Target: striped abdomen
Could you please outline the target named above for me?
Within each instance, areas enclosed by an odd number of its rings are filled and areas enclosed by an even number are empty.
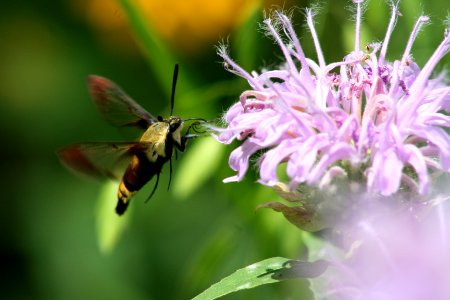
[[[147,182],[151,180],[153,176],[159,174],[161,170],[163,163],[160,156],[155,162],[150,162],[145,153],[139,153],[134,155],[131,162],[123,175],[122,180],[119,186],[118,191],[118,202],[116,208],[116,212],[120,215],[124,213],[128,205],[130,200],[134,194],[142,188]]]

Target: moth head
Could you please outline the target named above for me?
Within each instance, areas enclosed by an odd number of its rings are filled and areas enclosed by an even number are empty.
[[[183,127],[183,120],[180,118],[175,116],[171,116],[168,120],[169,128],[169,132],[171,135],[173,140],[180,145],[181,145],[181,131]]]

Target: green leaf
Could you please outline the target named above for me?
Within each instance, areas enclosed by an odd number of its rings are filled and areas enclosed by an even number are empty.
[[[223,279],[195,297],[194,300],[213,299],[238,291],[246,289],[250,289],[261,285],[273,283],[283,280],[299,278],[311,278],[316,277],[323,273],[328,266],[328,262],[321,260],[314,262],[306,262],[279,257],[273,257],[238,270],[229,276]]]
[[[96,220],[98,239],[98,244],[101,252],[106,254],[112,251],[127,225],[128,225],[131,213],[133,213],[129,207],[127,213],[122,216],[118,216],[115,212],[115,206],[117,202],[117,182],[110,181],[110,182],[105,183],[98,198],[96,216]]]
[[[242,83],[238,78],[233,80],[225,80],[213,82],[197,87],[183,93],[179,94],[176,107],[180,110],[187,112],[193,116],[197,116],[199,112],[211,115],[211,114],[216,115],[216,107],[224,105],[223,104],[224,99],[229,97],[238,99],[238,95],[241,93],[243,88]],[[201,99],[201,103],[208,103],[208,105],[199,105],[199,99]]]
[[[311,232],[315,232],[320,230],[324,228],[323,223],[320,219],[315,210],[310,210],[303,205],[293,206],[288,206],[284,204],[279,202],[273,201],[274,202],[269,202],[259,205],[257,209],[265,208],[269,208],[277,212],[281,212],[287,220],[298,228],[305,231]]]
[[[211,283],[211,279],[219,272],[224,269],[231,260],[240,258],[238,251],[236,251],[239,241],[236,237],[235,228],[229,225],[231,221],[231,218],[225,217],[216,224],[210,224],[208,229],[213,229],[210,234],[206,235],[204,240],[196,245],[197,249],[194,255],[190,255],[186,260],[187,266],[186,271],[182,273],[183,277],[180,286],[182,291],[183,290],[199,291],[203,287]]]
[[[262,9],[263,4],[260,0],[259,3],[253,7],[253,11],[250,13],[248,18],[238,29],[233,42],[233,45],[239,45],[236,48],[236,57],[241,67],[247,70],[252,70],[255,68],[257,60],[261,58],[257,55],[255,55],[255,50],[260,46],[261,36],[258,31],[259,27],[259,22],[261,22],[263,18]]]
[[[192,145],[189,145],[188,151],[183,155],[183,159],[181,165],[177,169],[176,175],[174,179],[173,190],[174,195],[181,199],[186,199],[196,190],[204,184],[204,182],[213,176],[217,170],[224,155],[225,148],[223,144],[219,143],[215,139],[206,137],[208,138],[199,139],[192,141]]]
[[[306,232],[302,232],[301,236],[304,243],[308,249],[308,260],[312,261],[315,260],[319,260],[324,258],[324,253],[326,253],[327,257],[340,258],[345,261],[345,254],[343,250],[336,247],[328,241],[324,239],[318,237],[313,234]],[[324,291],[327,291],[328,283],[326,279],[322,277],[320,277],[313,280],[309,280],[310,284],[310,289],[314,296],[314,299],[326,299],[324,295]],[[326,251],[323,250],[326,249]]]
[[[159,37],[158,33],[152,28],[136,5],[134,4],[132,0],[120,0],[118,1],[127,17],[130,25],[136,37],[151,68],[159,81],[159,85],[167,92],[171,91],[172,79],[172,70],[174,65],[177,61],[176,57]],[[185,78],[183,86],[186,87],[191,85],[187,82],[189,78]]]

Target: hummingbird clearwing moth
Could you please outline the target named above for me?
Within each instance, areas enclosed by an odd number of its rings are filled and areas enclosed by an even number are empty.
[[[89,92],[94,103],[105,119],[115,126],[120,127],[130,126],[145,130],[139,141],[129,142],[97,142],[74,144],[61,149],[57,153],[62,163],[68,168],[80,173],[96,177],[107,177],[120,180],[116,210],[117,214],[122,215],[126,210],[132,197],[147,183],[156,175],[156,183],[148,199],[152,197],[158,185],[160,174],[164,165],[169,161],[170,167],[170,177],[172,172],[171,158],[176,150],[183,152],[186,146],[187,140],[199,136],[195,134],[189,134],[190,129],[206,121],[199,118],[182,119],[172,115],[174,106],[175,90],[178,74],[178,63],[174,68],[171,98],[171,115],[166,119],[159,116],[155,118],[131,98],[115,83],[103,77],[92,75],[88,77]],[[189,125],[184,136],[182,132],[184,121],[196,121]]]

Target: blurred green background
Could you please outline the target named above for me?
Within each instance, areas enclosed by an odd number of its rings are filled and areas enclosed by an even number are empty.
[[[124,222],[126,227],[114,246],[107,251],[101,248],[102,233],[98,230],[104,211],[99,213],[99,197],[105,187],[101,182],[85,180],[74,176],[60,165],[55,153],[58,148],[76,142],[136,139],[136,134],[119,131],[102,120],[89,98],[86,83],[87,74],[98,74],[112,79],[153,114],[167,116],[173,63],[181,64],[174,112],[183,117],[219,118],[247,87],[244,81],[226,72],[214,50],[220,41],[229,40],[232,57],[248,70],[277,65],[282,57],[272,43],[262,36],[257,23],[262,20],[263,6],[268,7],[277,1],[149,1],[129,1],[96,0],[36,1],[3,2],[0,18],[0,107],[2,192],[0,208],[1,299],[186,299],[191,298],[236,269],[272,256],[299,257],[305,255],[299,231],[277,214],[267,211],[253,211],[258,204],[276,199],[275,193],[254,183],[253,170],[242,183],[223,184],[221,179],[233,175],[227,164],[227,157],[233,147],[205,148],[211,147],[207,137],[193,141],[174,164],[174,180],[171,190],[167,191],[168,167],[162,175],[159,189],[149,203],[143,204],[153,185],[148,186],[133,200]],[[416,19],[422,11],[431,16],[432,23],[425,28],[413,47],[414,57],[421,67],[442,39],[447,8],[441,0],[417,1],[402,2],[400,17],[388,51],[388,59],[399,58]],[[322,1],[316,27],[328,62],[341,60],[353,45],[353,24],[347,0]],[[369,5],[363,25],[362,43],[383,40],[389,16],[385,1],[372,0]],[[294,293],[308,299],[305,281],[290,281],[228,296],[227,299],[256,299],[287,298]],[[294,20],[305,51],[310,58],[316,59],[302,12],[296,11]],[[280,1],[285,9],[310,5],[309,1]],[[109,210],[112,217],[115,199],[113,194]],[[142,18],[128,20],[133,11]],[[439,69],[448,67],[448,56]],[[190,160],[196,162],[189,168]]]

